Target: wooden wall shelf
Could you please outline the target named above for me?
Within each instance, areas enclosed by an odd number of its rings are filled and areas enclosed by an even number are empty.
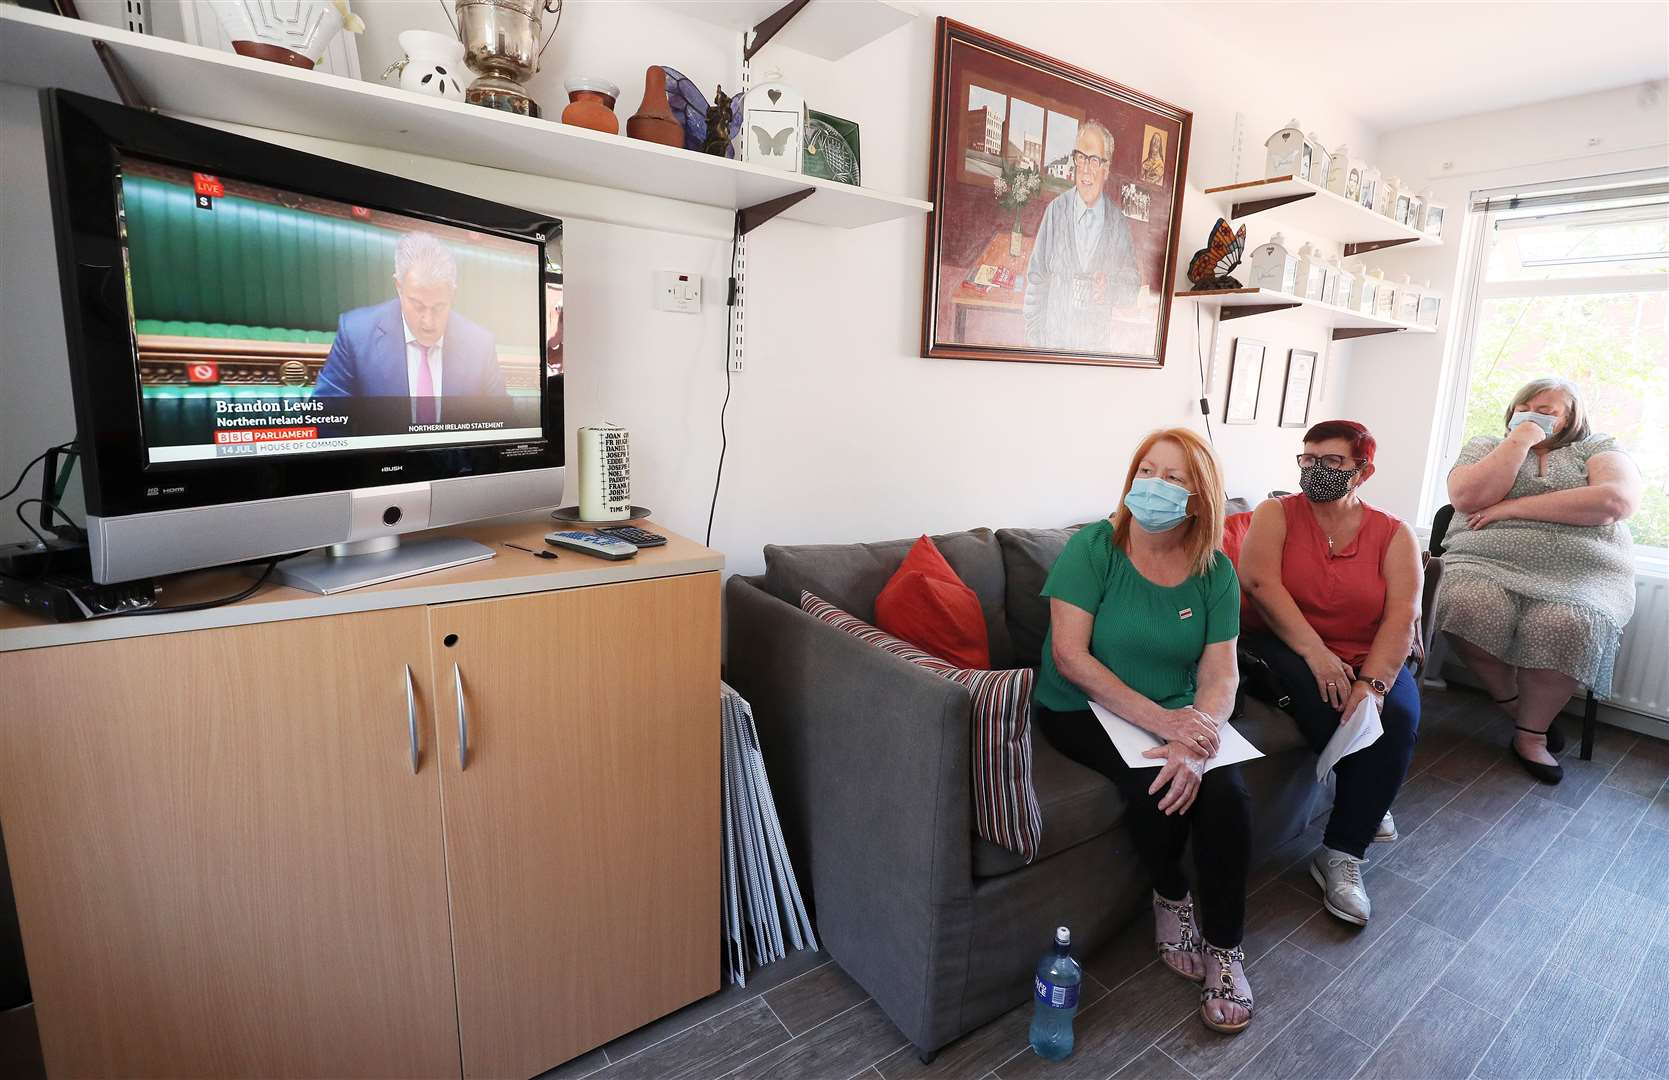
[[[1220,322],[1279,311],[1295,310],[1331,328],[1333,341],[1398,332],[1435,333],[1435,327],[1408,323],[1367,315],[1342,307],[1268,289],[1244,288],[1228,290],[1177,291],[1173,297],[1218,310]]]
[[[1347,257],[1390,247],[1440,245],[1442,240],[1395,221],[1338,194],[1301,179],[1287,175],[1204,189],[1206,194],[1231,200],[1230,218],[1236,220],[1275,210],[1280,223],[1340,241]]]
[[[781,212],[785,219],[846,229],[922,215],[932,209],[929,202],[564,125],[411,93],[392,87],[259,60],[0,3],[0,79],[25,86],[63,88],[111,100],[117,97],[93,44],[102,41],[146,101],[164,113],[305,135],[733,210],[744,210],[810,189],[812,194]]]

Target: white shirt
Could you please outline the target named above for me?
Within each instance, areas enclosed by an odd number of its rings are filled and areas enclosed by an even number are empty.
[[[408,380],[408,392],[415,397],[419,383],[419,366],[423,361],[422,347],[403,317],[402,324],[406,345],[406,357]],[[441,403],[439,399],[443,396],[442,375],[442,354],[444,343],[444,336],[428,349],[428,364],[434,390],[436,423],[440,421]],[[414,400],[412,408],[412,421],[416,422],[416,405]]]
[[[1103,226],[1105,198],[1098,198],[1093,205],[1086,207],[1082,200],[1082,196],[1074,189],[1076,200],[1072,207],[1075,215],[1074,226],[1074,237],[1080,259],[1087,259],[1094,250]]]

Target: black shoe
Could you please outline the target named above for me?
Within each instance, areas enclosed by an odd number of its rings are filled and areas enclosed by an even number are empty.
[[[1562,764],[1549,765],[1526,758],[1518,752],[1515,744],[1510,744],[1514,756],[1528,773],[1538,781],[1549,784],[1558,784],[1563,778]],[[1544,735],[1548,733],[1515,725],[1516,730],[1528,733]]]
[[[1566,745],[1566,738],[1556,725],[1551,724],[1546,733],[1546,744],[1550,753],[1555,754],[1562,752]],[[1503,707],[1517,700],[1519,695],[1515,695],[1506,699],[1492,699],[1495,704]]]

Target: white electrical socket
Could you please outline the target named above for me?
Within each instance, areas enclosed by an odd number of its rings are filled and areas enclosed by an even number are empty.
[[[701,307],[702,277],[698,274],[669,271],[657,271],[654,275],[654,306],[658,310],[680,313],[699,313]]]

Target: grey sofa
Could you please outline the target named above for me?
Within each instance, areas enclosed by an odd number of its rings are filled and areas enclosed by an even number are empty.
[[[1044,821],[1039,855],[1031,865],[974,834],[970,780],[970,702],[968,690],[809,617],[797,605],[803,588],[863,619],[873,620],[875,598],[913,541],[766,548],[766,574],[727,582],[727,680],[751,701],[788,844],[824,945],[834,960],[881,1006],[923,1057],[1028,998],[1032,970],[1057,925],[1070,925],[1079,955],[1097,947],[1145,908],[1149,886],[1124,825],[1122,800],[1106,778],[1060,755],[1040,735],[1033,739],[1034,783]],[[1037,666],[1049,618],[1040,586],[1071,530],[978,530],[933,537],[949,562],[981,599],[995,667]],[[1243,768],[1254,805],[1254,858],[1297,835],[1323,804],[1311,754],[1286,716],[1250,699],[1237,727],[1267,755]]]

